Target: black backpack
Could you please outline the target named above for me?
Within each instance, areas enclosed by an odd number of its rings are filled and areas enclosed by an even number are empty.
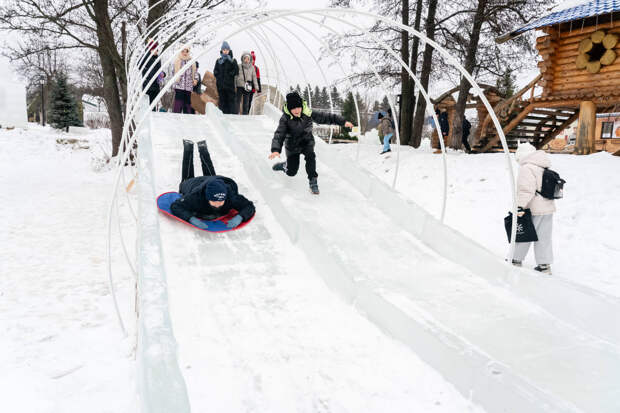
[[[563,198],[563,188],[566,181],[560,177],[558,173],[548,168],[544,168],[544,173],[543,171],[541,190],[536,192],[545,198],[550,199],[559,199]]]

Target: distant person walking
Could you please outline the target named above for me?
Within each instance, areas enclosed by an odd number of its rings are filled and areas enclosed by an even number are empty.
[[[149,98],[149,104],[152,104],[157,95],[160,93],[159,79],[155,79],[149,86],[148,84],[153,77],[158,76],[161,69],[161,63],[158,59],[158,43],[151,39],[149,39],[147,43],[147,49],[140,63],[143,80],[143,88],[146,89],[146,93]],[[156,111],[156,107],[153,107],[152,111]]]
[[[378,127],[379,135],[383,137],[383,151],[379,154],[384,154],[391,151],[390,145],[390,141],[394,133],[393,125],[391,118],[389,114],[384,116],[380,111],[377,115],[378,120],[379,118],[379,123]]]
[[[442,136],[443,136],[444,142],[446,142],[449,134],[449,129],[450,131],[448,116],[447,111],[439,111],[441,110],[437,108],[435,112],[438,118],[440,128]]]
[[[191,102],[191,95],[193,88],[197,83],[196,76],[196,64],[188,65],[188,64],[191,59],[189,48],[185,47],[181,52],[175,61],[174,66],[174,74],[183,73],[172,86],[175,92],[173,112],[176,113],[185,113],[190,114],[192,113]]]
[[[463,117],[462,130],[462,143],[467,153],[471,153],[472,152],[469,143],[468,139],[470,134],[471,128],[471,124],[466,117]]]
[[[240,114],[245,115],[249,113],[251,98],[254,90],[258,89],[258,85],[255,68],[252,64],[252,55],[248,52],[243,52],[239,66],[239,72],[235,79],[236,89],[236,108],[240,108]]]
[[[216,61],[213,72],[216,79],[216,85],[219,97],[219,109],[225,114],[236,114],[239,112],[235,108],[235,79],[239,72],[239,68],[237,63],[233,56],[233,53],[228,42],[224,41],[221,46],[220,57]]]
[[[254,51],[251,51],[252,60],[252,64],[254,67],[256,74],[256,78],[258,85],[258,89],[253,89],[252,93],[250,96],[250,108],[253,98],[253,96],[257,93],[262,93],[262,88],[260,76],[260,72],[259,67],[255,65],[256,60],[256,56]]]
[[[546,168],[551,167],[551,160],[547,153],[541,150],[537,150],[534,146],[528,143],[520,144],[515,153],[515,158],[520,165],[517,180],[517,194],[518,216],[524,216],[526,208],[531,211],[532,219],[539,240],[533,243],[534,247],[535,258],[537,265],[534,269],[540,272],[551,274],[551,265],[553,261],[552,231],[553,227],[553,215],[556,210],[554,200],[542,196],[543,176]],[[517,242],[512,263],[520,267],[530,248],[530,242]]]
[[[198,70],[199,68],[199,63],[197,60],[195,63],[196,67],[196,71],[195,76],[196,81],[194,86],[192,90],[191,103],[191,113],[194,114],[196,113],[195,106],[200,100],[200,96],[202,92],[202,87],[201,80],[202,78]]]

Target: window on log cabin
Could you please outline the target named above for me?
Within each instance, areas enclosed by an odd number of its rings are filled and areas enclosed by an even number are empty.
[[[590,58],[589,59],[590,62],[595,62],[601,59],[601,58],[606,51],[607,50],[602,43],[595,43],[592,48],[587,54],[588,54]]]
[[[604,139],[611,139],[612,137],[614,122],[604,122],[602,123],[602,127],[601,138]]]

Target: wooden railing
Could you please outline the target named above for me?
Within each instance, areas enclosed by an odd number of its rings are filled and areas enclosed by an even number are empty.
[[[540,74],[516,94],[511,97],[500,102],[493,108],[496,114],[500,120],[505,120],[514,109],[515,105],[522,101],[520,98],[530,90],[529,102],[531,103],[534,98],[534,92],[536,84],[541,80],[543,74]],[[483,139],[486,135],[486,131],[492,119],[488,113],[487,115],[482,123],[480,135],[479,139]]]

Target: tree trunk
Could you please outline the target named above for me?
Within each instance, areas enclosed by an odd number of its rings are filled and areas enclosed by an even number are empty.
[[[417,102],[416,107],[415,116],[412,129],[412,146],[418,148],[421,143],[422,133],[424,124],[426,109],[426,100],[421,97]],[[424,52],[420,78],[421,84],[427,91],[432,67],[432,63],[433,47],[427,44]],[[435,33],[435,17],[437,9],[438,0],[430,0],[428,6],[428,11],[426,21],[426,36],[433,41]]]
[[[119,82],[125,89],[125,97],[126,95],[126,78],[124,75],[124,69],[121,77],[119,77],[116,68],[115,60],[121,60],[115,44],[110,18],[108,12],[108,0],[98,0],[93,3],[93,8],[96,19],[97,29],[97,36],[99,44],[97,50],[102,66],[104,85],[104,96],[110,120],[112,139],[112,157],[118,154],[122,136],[123,122],[123,112],[121,102],[121,95],[119,91]]]
[[[596,105],[590,101],[583,101],[580,105],[579,117],[575,149],[575,154],[584,155],[590,154],[596,151],[595,146],[596,113]]]
[[[465,110],[467,100],[471,86],[469,82],[465,77],[461,77],[458,99],[455,106],[455,112],[452,124],[450,128],[449,145],[451,148],[458,149],[462,146],[462,126]],[[467,49],[464,67],[471,74],[475,67],[476,61],[476,56],[479,43],[481,27],[485,19],[486,6],[489,0],[479,0],[473,23],[472,31]]]
[[[408,72],[405,67],[401,67],[401,95],[399,116],[400,144],[408,144],[411,135],[410,124],[407,120],[411,115],[411,103],[412,95],[410,85],[412,81]],[[401,30],[401,59],[407,64],[409,57],[409,32],[405,30]],[[402,24],[408,26],[409,24],[409,0],[402,0]]]
[[[415,103],[415,83],[411,78],[409,81],[409,90],[408,95],[411,97],[403,105],[401,118],[403,134],[401,136],[401,143],[411,145],[413,141],[412,125]],[[413,44],[409,58],[409,66],[413,74],[417,75],[417,58],[420,40],[417,36],[413,40]],[[420,31],[421,17],[423,6],[423,0],[417,0],[414,30]],[[403,141],[403,136],[407,137],[407,141]]]

